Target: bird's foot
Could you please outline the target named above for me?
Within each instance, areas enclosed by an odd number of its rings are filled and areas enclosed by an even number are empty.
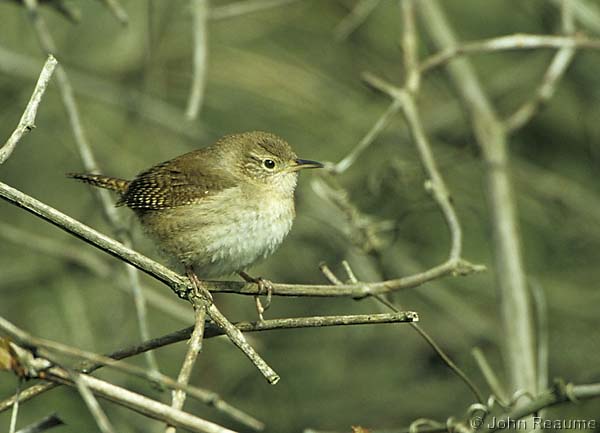
[[[259,319],[261,322],[264,321],[264,312],[271,306],[273,287],[272,282],[268,280],[261,277],[253,277],[242,270],[239,274],[246,282],[253,283],[257,284],[259,289],[258,293],[255,297],[256,308],[258,313]],[[260,299],[260,295],[266,292],[266,300],[264,306]]]
[[[189,278],[194,290],[194,296],[198,298],[203,298],[211,302],[213,299],[211,293],[206,289],[197,275],[194,270],[192,266],[186,266],[185,271],[186,269],[186,276]]]

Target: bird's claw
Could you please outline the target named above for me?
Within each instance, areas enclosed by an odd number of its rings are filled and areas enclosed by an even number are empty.
[[[270,307],[272,299],[273,287],[272,282],[268,280],[261,277],[252,277],[244,272],[239,272],[240,275],[245,281],[257,284],[258,286],[258,293],[255,297],[255,303],[260,322],[264,322],[264,312]],[[266,300],[264,306],[261,301],[260,296],[266,292]]]

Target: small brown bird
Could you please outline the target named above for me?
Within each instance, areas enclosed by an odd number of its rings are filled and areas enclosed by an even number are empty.
[[[295,214],[294,199],[298,170],[323,167],[319,162],[299,159],[287,142],[274,134],[255,131],[225,136],[210,146],[187,153],[142,172],[131,181],[123,179],[93,174],[68,174],[73,177],[95,186],[115,191],[121,195],[118,205],[126,205],[136,213],[146,232],[157,241],[161,250],[195,272],[200,278],[209,278],[238,273],[248,281],[261,282],[248,276],[244,271],[258,260],[272,254],[290,231]]]

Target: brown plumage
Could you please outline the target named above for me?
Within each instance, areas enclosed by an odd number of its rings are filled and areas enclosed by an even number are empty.
[[[119,205],[125,205],[135,211],[147,233],[156,240],[163,251],[187,267],[193,266],[200,276],[208,278],[242,271],[260,259],[272,253],[283,240],[291,228],[295,214],[294,195],[299,169],[322,167],[321,163],[299,159],[287,142],[273,134],[255,131],[225,136],[210,146],[190,152],[152,167],[140,173],[132,181],[94,174],[72,174],[68,176],[95,186],[110,189],[120,194]]]

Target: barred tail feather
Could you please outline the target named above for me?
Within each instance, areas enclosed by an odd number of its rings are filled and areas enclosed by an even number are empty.
[[[95,174],[75,173],[68,173],[67,177],[73,178],[79,180],[97,187],[103,188],[115,191],[122,194],[126,191],[130,183],[130,181],[124,179]]]

